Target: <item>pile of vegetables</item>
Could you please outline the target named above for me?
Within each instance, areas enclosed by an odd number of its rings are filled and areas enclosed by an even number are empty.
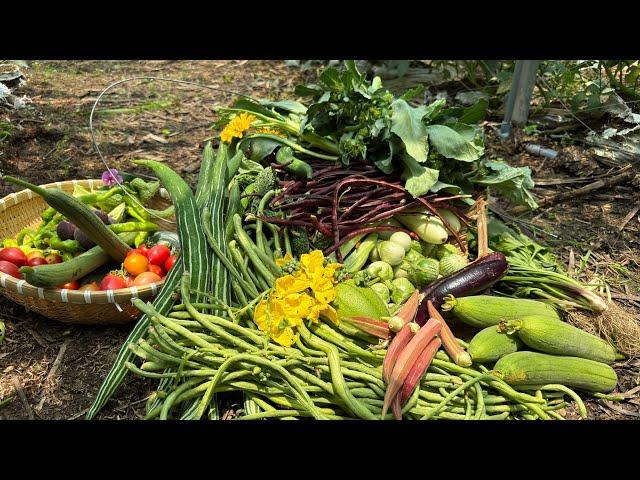
[[[0,251],[0,271],[38,287],[74,290],[107,290],[160,283],[175,261],[180,241],[169,232],[159,232],[157,224],[151,221],[153,215],[164,219],[174,214],[173,205],[162,211],[155,211],[144,206],[158,193],[160,181],[147,182],[138,177],[132,177],[125,182],[115,169],[103,174],[103,185],[91,192],[77,184],[72,194],[56,189],[45,189],[10,176],[1,177],[6,182],[29,189],[41,196],[50,206],[41,213],[42,221],[34,228],[26,227],[13,238],[4,239]]]
[[[615,389],[617,378],[609,365],[618,357],[612,345],[564,323],[551,296],[564,299],[563,308],[584,303],[585,296],[559,282],[560,272],[535,278],[539,251],[525,261],[518,248],[508,248],[489,234],[482,191],[487,185],[516,202],[536,206],[527,189],[531,187],[530,171],[484,160],[482,136],[473,123],[473,111],[457,112],[444,109],[444,102],[415,107],[408,103],[410,95],[397,99],[375,79],[369,84],[350,61],[342,72],[330,68],[320,76],[320,84],[299,89],[314,100],[307,106],[291,101],[254,101],[244,98],[222,111],[220,142],[216,151],[210,142],[205,147],[196,191],[167,166],[150,160],[137,162],[153,171],[173,199],[182,251],[154,302],[131,301],[144,313],[127,339],[86,417],[92,419],[115,393],[129,372],[159,381],[146,404],[146,419],[218,419],[222,405],[242,399],[242,407],[235,412],[238,419],[296,418],[335,419],[561,419],[568,402],[575,402],[583,418],[588,412],[577,392],[602,395]],[[536,300],[517,298],[524,283],[545,293]],[[480,330],[469,337],[460,324]]]

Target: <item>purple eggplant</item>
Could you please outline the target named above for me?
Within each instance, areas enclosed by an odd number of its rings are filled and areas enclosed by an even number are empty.
[[[74,233],[74,239],[78,241],[82,246],[84,248],[88,250],[96,245],[83,231],[78,228],[77,228]]]
[[[110,223],[108,214],[103,211],[98,209],[93,209],[94,212],[98,218],[100,218],[103,223],[108,225]]]
[[[74,239],[74,234],[77,228],[74,224],[68,221],[61,221],[57,226],[56,230],[58,237],[62,240],[69,240]]]
[[[503,253],[495,252],[478,259],[459,271],[435,281],[426,286],[421,292],[424,296],[416,315],[416,322],[421,326],[425,324],[429,317],[427,307],[429,299],[436,309],[440,308],[446,295],[451,294],[457,297],[473,295],[484,290],[492,285],[507,273],[508,263]]]

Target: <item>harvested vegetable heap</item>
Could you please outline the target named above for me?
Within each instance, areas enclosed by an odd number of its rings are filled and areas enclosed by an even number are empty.
[[[298,93],[313,98],[309,105],[291,101],[254,101],[243,98],[222,111],[219,149],[206,144],[196,193],[174,172],[158,162],[144,161],[173,197],[183,252],[154,303],[132,300],[144,314],[128,338],[87,416],[93,418],[119,387],[128,371],[160,382],[146,406],[147,419],[217,419],[227,398],[244,398],[237,419],[295,418],[336,419],[563,419],[564,407],[574,400],[581,415],[587,417],[585,406],[573,388],[590,395],[613,391],[618,379],[610,365],[616,357],[615,349],[605,341],[565,323],[556,307],[603,308],[604,300],[561,272],[541,274],[536,252],[530,259],[518,254],[520,247],[488,235],[483,194],[488,186],[513,201],[535,208],[529,169],[486,160],[481,132],[472,122],[474,112],[444,109],[444,101],[416,107],[409,104],[412,93],[396,99],[376,78],[371,83],[348,61],[343,71],[327,68],[317,84],[299,88]],[[464,322],[470,343],[455,335]],[[496,285],[502,296],[487,294]]]

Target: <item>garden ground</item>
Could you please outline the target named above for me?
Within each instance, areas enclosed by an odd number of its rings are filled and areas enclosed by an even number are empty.
[[[188,80],[257,97],[291,96],[295,85],[305,80],[307,74],[278,62],[258,61],[66,61],[62,62],[30,62],[26,85],[16,93],[28,95],[32,102],[26,109],[0,112],[0,124],[6,136],[0,143],[0,171],[17,175],[38,184],[76,178],[98,178],[105,168],[93,149],[88,124],[89,113],[97,95],[109,84],[127,77],[149,75]],[[3,298],[0,302],[0,316],[7,326],[6,339],[0,347],[0,400],[14,397],[0,408],[0,419],[78,419],[84,416],[126,337],[131,327],[74,326],[51,321]],[[167,83],[135,81],[110,91],[103,98],[94,117],[98,145],[112,168],[135,172],[130,160],[149,157],[167,162],[194,185],[204,140],[215,133],[209,128],[216,119],[213,108],[231,103],[233,94]],[[611,286],[613,298],[628,313],[640,320],[640,261],[639,176],[633,180],[552,205],[522,218],[549,233],[542,239],[557,247],[556,253],[576,269],[583,269],[583,276],[602,275]],[[586,147],[543,136],[526,136],[519,131],[504,144],[498,140],[496,123],[486,122],[487,155],[504,158],[514,165],[530,165],[538,185],[534,191],[540,198],[613,175],[620,167],[597,157]],[[627,392],[625,401],[589,400],[590,418],[640,419],[640,358],[616,363],[620,392]],[[134,419],[143,417],[145,399],[154,390],[155,382],[130,376],[112,401],[99,413],[98,419]],[[529,155],[523,148],[527,142],[541,143],[560,152],[554,160]],[[0,185],[0,197],[13,191],[12,186]],[[569,406],[567,416],[575,418],[575,410]]]

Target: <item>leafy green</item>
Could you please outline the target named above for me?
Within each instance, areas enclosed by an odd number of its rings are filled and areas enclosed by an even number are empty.
[[[405,187],[410,194],[415,197],[418,197],[426,194],[438,181],[439,171],[434,169],[429,168],[419,163],[412,157],[408,155],[403,155],[402,159],[405,166],[402,176],[405,181]]]
[[[534,185],[530,167],[513,167],[502,161],[498,160],[494,161],[485,159],[480,164],[480,168],[476,174],[471,179],[474,183],[482,185],[488,185],[495,189],[508,199],[516,203],[528,206],[531,210],[539,207],[529,191]]]
[[[400,137],[404,143],[406,152],[418,162],[424,162],[427,158],[428,152],[427,129],[422,120],[426,113],[426,107],[412,108],[404,99],[397,99],[391,105],[392,110],[391,125],[391,131]]]
[[[429,137],[429,141],[438,152],[445,157],[466,162],[472,162],[479,159],[484,153],[484,147],[482,139],[471,126],[467,126],[460,124],[453,124],[449,126],[445,125],[430,125],[426,127]],[[471,135],[468,134],[471,129]]]

